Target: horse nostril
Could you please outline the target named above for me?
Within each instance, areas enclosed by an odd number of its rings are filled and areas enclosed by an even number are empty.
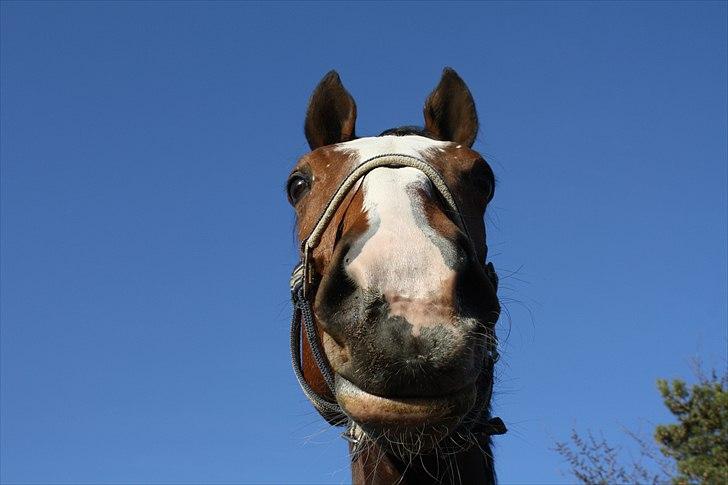
[[[462,250],[458,252],[457,261],[459,265],[459,268],[464,268],[468,266],[470,262],[470,258],[467,252],[468,251],[462,251]]]
[[[468,266],[472,264],[477,264],[478,258],[474,251],[472,246],[465,236],[459,236],[455,242],[457,249],[457,261],[461,264],[463,268]]]

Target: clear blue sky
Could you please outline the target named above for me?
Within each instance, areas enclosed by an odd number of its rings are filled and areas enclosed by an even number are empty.
[[[308,149],[301,129],[308,95],[324,73],[335,67],[359,105],[358,134],[375,134],[393,125],[421,123],[421,107],[445,65],[456,68],[474,93],[482,122],[477,147],[491,162],[500,183],[488,217],[491,257],[503,277],[501,295],[512,315],[498,324],[504,348],[494,406],[511,431],[495,439],[497,466],[502,483],[565,483],[562,461],[550,448],[573,427],[598,430],[620,443],[620,426],[645,429],[668,418],[654,385],[658,377],[690,377],[690,358],[701,355],[708,365],[726,366],[727,100],[726,3],[390,4],[77,3],[3,2],[1,33],[2,286],[0,476],[3,483],[349,482],[345,443],[320,420],[297,387],[288,359],[288,275],[296,258],[292,216],[282,189],[289,168]]]

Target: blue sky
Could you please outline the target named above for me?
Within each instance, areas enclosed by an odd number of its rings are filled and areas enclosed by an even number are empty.
[[[599,430],[619,444],[622,426],[645,431],[669,418],[654,387],[657,377],[690,377],[690,359],[698,355],[710,366],[726,366],[727,102],[726,3],[417,3],[388,4],[80,3],[2,2],[1,46],[2,276],[0,479],[3,483],[241,483],[348,483],[346,444],[315,413],[295,384],[288,357],[288,275],[296,257],[292,214],[282,189],[288,170],[307,149],[301,126],[309,94],[324,72],[335,67],[359,105],[358,134],[375,134],[394,125],[421,123],[421,107],[445,65],[456,68],[475,94],[482,125],[475,147],[489,159],[500,183],[487,217],[491,257],[502,278],[501,295],[511,315],[498,323],[503,345],[494,406],[511,431],[495,439],[497,467],[502,483],[563,483],[565,466],[550,448],[572,428]]]

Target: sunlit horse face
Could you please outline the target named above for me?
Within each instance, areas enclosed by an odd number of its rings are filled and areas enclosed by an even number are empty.
[[[336,380],[336,399],[348,415],[370,435],[411,428],[430,428],[446,435],[477,405],[479,394],[489,394],[493,372],[486,372],[486,343],[492,338],[499,311],[496,289],[485,268],[484,212],[494,192],[494,175],[482,156],[471,149],[478,128],[476,112],[470,92],[456,73],[448,69],[425,104],[425,129],[399,128],[375,137],[355,137],[356,104],[333,71],[316,87],[309,104],[305,127],[311,151],[299,160],[288,181],[288,195],[296,209],[299,238],[307,237],[336,189],[357,164],[379,154],[403,154],[421,158],[439,171],[454,196],[468,231],[463,231],[426,174],[412,167],[379,167],[370,172],[350,190],[313,254],[318,280],[314,288],[313,307],[321,341]],[[304,373],[308,382],[322,394],[328,394],[319,372],[304,349]]]

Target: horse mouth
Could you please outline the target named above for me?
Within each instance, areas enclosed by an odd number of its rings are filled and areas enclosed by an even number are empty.
[[[389,428],[438,427],[442,429],[454,429],[475,404],[477,395],[475,384],[470,384],[453,393],[431,397],[399,397],[393,398],[375,395],[365,391],[337,373],[335,379],[336,398],[344,411],[351,419],[368,431],[381,430]]]

